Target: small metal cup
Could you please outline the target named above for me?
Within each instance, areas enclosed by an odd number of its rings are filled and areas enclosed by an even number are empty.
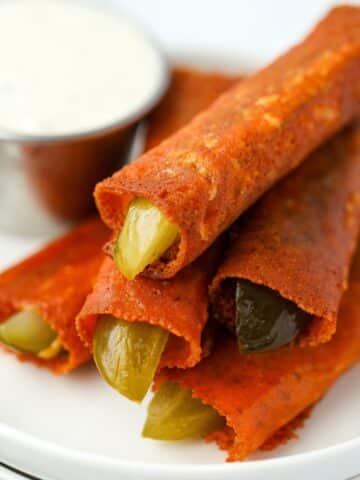
[[[90,137],[74,140],[43,142],[22,142],[0,139],[0,229],[19,234],[42,235],[56,233],[61,230],[68,224],[77,221],[90,214],[95,208],[92,194],[95,184],[121,166],[126,156],[132,136],[132,129],[127,128],[94,138]]]
[[[104,128],[73,135],[51,136],[26,136],[0,130],[0,230],[25,235],[52,235],[60,231],[68,224],[79,220],[89,215],[95,208],[92,194],[96,183],[111,174],[125,163],[133,141],[136,122],[144,117],[158,101],[167,87],[169,79],[169,70],[165,58],[163,58],[163,67],[157,90],[142,108],[130,116]]]

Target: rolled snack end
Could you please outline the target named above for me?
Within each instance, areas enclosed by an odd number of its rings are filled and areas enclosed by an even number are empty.
[[[178,237],[178,230],[157,207],[147,200],[143,198],[137,198],[131,202],[122,228],[115,243],[114,254],[114,259],[120,271],[126,278],[130,280],[134,278],[144,270],[147,266],[160,259],[165,252],[172,246]]]

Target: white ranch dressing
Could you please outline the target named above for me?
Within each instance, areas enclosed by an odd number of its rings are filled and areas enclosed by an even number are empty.
[[[144,107],[156,94],[164,69],[162,58],[140,30],[124,17],[86,3],[64,0],[0,0],[0,129],[26,135],[63,135],[77,133],[104,127],[125,119]]]

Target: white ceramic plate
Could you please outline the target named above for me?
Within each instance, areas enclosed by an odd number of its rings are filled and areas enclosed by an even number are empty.
[[[36,476],[50,480],[143,480],[212,480],[219,479],[238,480],[283,479],[302,480],[307,477],[328,480],[344,480],[360,472],[360,418],[358,414],[360,399],[360,366],[343,377],[315,409],[297,441],[293,441],[271,453],[254,455],[247,463],[224,464],[225,455],[214,446],[199,441],[164,444],[142,439],[140,433],[145,414],[147,401],[142,407],[131,404],[109,388],[101,381],[92,365],[85,366],[67,377],[55,377],[30,365],[19,364],[11,356],[0,354],[0,461]],[[324,12],[331,2],[311,0],[301,2],[256,0],[196,0],[124,0],[118,2],[124,10],[140,19],[156,36],[173,57],[184,59],[194,64],[239,71],[261,65],[302,36],[314,21]],[[42,243],[43,239],[26,239],[3,234],[0,238],[0,268],[4,267],[27,254]],[[0,468],[0,479],[14,479],[19,476]]]

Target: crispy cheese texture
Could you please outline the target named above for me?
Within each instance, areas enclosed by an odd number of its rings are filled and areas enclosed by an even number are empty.
[[[220,96],[223,92],[242,79],[244,77],[227,75],[217,72],[211,72],[198,70],[191,68],[179,66],[174,68],[169,88],[166,94],[158,106],[148,117],[147,134],[145,144],[145,151],[149,150],[157,145],[184,126],[200,112],[210,106],[212,102]]]

